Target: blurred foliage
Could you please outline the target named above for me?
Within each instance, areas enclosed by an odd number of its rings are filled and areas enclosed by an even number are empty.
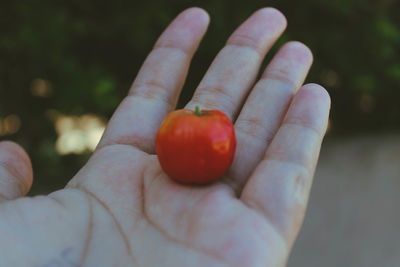
[[[36,1],[21,0],[17,1],[2,1],[0,7],[0,117],[17,113],[21,122],[21,129],[15,134],[2,137],[17,141],[27,149],[32,158],[35,171],[34,193],[46,192],[62,186],[87,160],[89,154],[62,156],[57,154],[54,147],[57,135],[50,115],[55,109],[58,113],[76,115],[94,113],[109,118],[129,87],[142,62],[161,32],[176,15],[185,8],[192,6],[204,7],[211,15],[211,26],[194,59],[189,76],[179,103],[180,108],[189,99],[211,61],[233,30],[254,11],[260,7],[271,6],[278,8],[287,16],[289,22],[288,29],[273,50],[287,40],[300,40],[313,50],[315,61],[308,80],[322,84],[329,90],[332,98],[331,135],[347,134],[357,132],[387,131],[398,130],[400,125],[400,89],[400,2],[392,0],[371,1],[367,0],[308,0],[298,1],[282,0],[260,1],[212,0],[192,1],[187,0],[109,1],[46,0]],[[52,93],[43,98],[31,93],[35,79],[43,79],[51,85]],[[42,187],[37,187],[37,183],[42,183]]]

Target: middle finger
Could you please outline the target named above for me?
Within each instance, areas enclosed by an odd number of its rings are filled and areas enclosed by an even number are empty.
[[[197,104],[203,109],[217,109],[222,111],[233,120],[253,83],[258,73],[259,68],[265,55],[282,33],[286,27],[286,19],[279,11],[273,8],[264,8],[256,12],[239,27],[231,36],[228,40],[226,45],[216,57],[196,90],[192,99],[185,107],[193,110]]]

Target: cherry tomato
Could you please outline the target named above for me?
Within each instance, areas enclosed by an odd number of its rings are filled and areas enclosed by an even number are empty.
[[[156,138],[156,152],[161,166],[165,173],[171,178],[176,181],[184,183],[204,184],[213,182],[217,180],[225,173],[232,163],[234,156],[236,145],[236,141],[233,124],[230,120],[223,112],[216,110],[201,110],[197,105],[195,111],[184,109],[171,112],[165,119],[159,129]]]

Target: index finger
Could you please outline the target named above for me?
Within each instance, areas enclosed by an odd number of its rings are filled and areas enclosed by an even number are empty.
[[[174,109],[188,71],[190,62],[206,30],[209,20],[208,14],[203,10],[199,8],[191,8],[181,13],[161,35],[152,51],[146,59],[126,98],[122,102],[112,117],[97,149],[106,146],[114,144],[124,144],[134,146],[145,152],[154,153],[154,138],[160,124],[167,113]]]

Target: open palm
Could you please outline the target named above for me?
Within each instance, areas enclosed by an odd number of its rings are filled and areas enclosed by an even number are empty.
[[[157,130],[166,114],[174,109],[192,57],[207,27],[209,19],[203,9],[191,8],[180,14],[163,33],[143,65],[129,92],[113,116],[93,156],[64,189],[45,196],[19,198],[28,191],[33,178],[29,159],[23,151],[13,143],[6,142],[0,143],[0,192],[2,199],[0,206],[0,266],[255,266],[284,266],[302,222],[322,139],[326,129],[329,106],[329,97],[324,89],[314,84],[302,85],[312,62],[312,55],[307,47],[297,42],[290,42],[284,45],[273,58],[260,79],[256,80],[260,65],[267,52],[286,27],[286,20],[279,11],[269,8],[258,10],[232,34],[226,45],[216,57],[187,107],[192,109],[196,104],[205,109],[220,109],[234,121],[237,139],[237,149],[233,165],[220,182],[206,186],[186,186],[172,181],[161,169],[154,151],[154,140]]]

